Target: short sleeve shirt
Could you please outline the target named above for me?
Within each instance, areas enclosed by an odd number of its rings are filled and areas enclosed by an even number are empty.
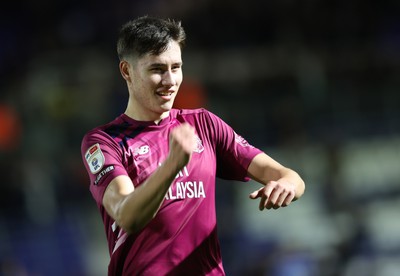
[[[217,234],[217,226],[215,206],[215,177],[248,182],[247,169],[252,159],[262,151],[250,144],[221,119],[206,109],[182,110],[172,109],[168,117],[163,119],[160,123],[137,121],[123,114],[108,124],[93,129],[84,136],[81,148],[82,157],[90,179],[90,191],[100,211],[105,228],[110,255],[109,275],[224,275],[224,273]],[[169,134],[172,129],[185,122],[195,128],[197,144],[190,161],[177,175],[170,187],[156,216],[141,231],[129,235],[121,229],[107,213],[102,205],[103,195],[109,183],[116,177],[122,175],[129,176],[135,187],[141,186],[168,156]]]

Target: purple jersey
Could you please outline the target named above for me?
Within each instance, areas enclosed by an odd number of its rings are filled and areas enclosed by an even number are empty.
[[[158,125],[152,122],[142,122],[134,120],[123,114],[110,123],[94,129],[86,134],[83,140],[81,150],[83,159],[90,178],[90,190],[101,213],[105,228],[111,258],[109,266],[109,275],[224,275],[218,239],[215,206],[215,177],[243,181],[248,181],[247,168],[253,158],[262,151],[250,145],[219,118],[205,109],[183,110],[172,109],[168,117],[163,119]],[[135,187],[140,186],[167,157],[169,144],[169,131],[183,122],[187,122],[195,128],[197,139],[197,146],[190,161],[177,175],[170,187],[156,216],[139,232],[129,235],[121,229],[107,213],[102,205],[103,194],[111,180],[120,175],[126,175],[130,177]]]

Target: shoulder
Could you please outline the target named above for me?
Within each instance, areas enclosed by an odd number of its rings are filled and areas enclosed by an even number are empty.
[[[231,130],[228,124],[222,119],[218,116],[212,112],[204,108],[200,108],[198,109],[184,109],[178,110],[178,114],[176,117],[177,120],[181,122],[187,122],[196,128],[200,132],[210,137],[222,137],[224,133]]]
[[[184,109],[174,110],[174,114],[175,118],[179,121],[184,121],[189,123],[195,126],[199,126],[200,128],[204,128],[210,131],[214,130],[215,131],[220,131],[228,126],[224,120],[214,113],[204,108],[200,108],[196,109]]]
[[[114,143],[114,139],[112,137],[112,133],[109,131],[112,130],[121,123],[121,116],[119,116],[112,121],[108,123],[95,127],[86,132],[83,137],[81,142],[81,146],[82,148],[86,148],[96,143],[103,143],[101,142],[110,143]]]
[[[181,116],[189,115],[196,116],[209,112],[204,108],[197,108],[195,109],[176,109],[172,110],[174,111],[176,115],[183,115]]]
[[[196,109],[175,109],[173,110],[175,118],[176,117],[187,117],[202,118],[200,117],[207,118],[212,120],[216,119],[220,119],[217,115],[210,111],[204,108],[198,108]]]
[[[122,114],[118,116],[111,121],[108,122],[101,125],[99,125],[87,131],[84,135],[84,137],[86,137],[92,135],[96,133],[102,133],[100,132],[108,133],[109,131],[109,130],[127,123],[123,120],[123,114]]]
[[[108,135],[105,130],[107,129],[107,125],[104,125],[93,128],[85,133],[82,139],[82,144],[89,143],[93,140],[100,140],[107,139],[109,138]]]
[[[218,123],[221,119],[214,114],[208,110],[204,108],[198,108],[196,109],[180,109],[174,110],[174,114],[173,115],[178,121],[182,122],[186,122],[194,126],[201,126],[201,128],[207,128],[207,129],[214,125]]]

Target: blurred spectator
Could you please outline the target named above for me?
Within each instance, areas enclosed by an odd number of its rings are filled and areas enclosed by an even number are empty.
[[[10,107],[4,104],[0,104],[0,151],[13,151],[19,146],[22,129],[21,123],[16,112]]]
[[[199,82],[193,79],[189,78],[185,78],[181,85],[179,91],[178,95],[176,97],[174,104],[174,108],[178,108],[178,109],[182,108],[193,109],[203,107],[207,107],[207,96],[205,90]]]

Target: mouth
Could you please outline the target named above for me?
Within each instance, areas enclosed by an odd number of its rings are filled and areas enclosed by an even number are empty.
[[[160,96],[163,100],[169,100],[171,99],[173,94],[174,94],[174,91],[172,90],[165,90],[161,91],[157,91],[156,94],[156,95]]]
[[[174,93],[172,92],[166,91],[164,92],[157,92],[157,95],[162,96],[170,96]]]

